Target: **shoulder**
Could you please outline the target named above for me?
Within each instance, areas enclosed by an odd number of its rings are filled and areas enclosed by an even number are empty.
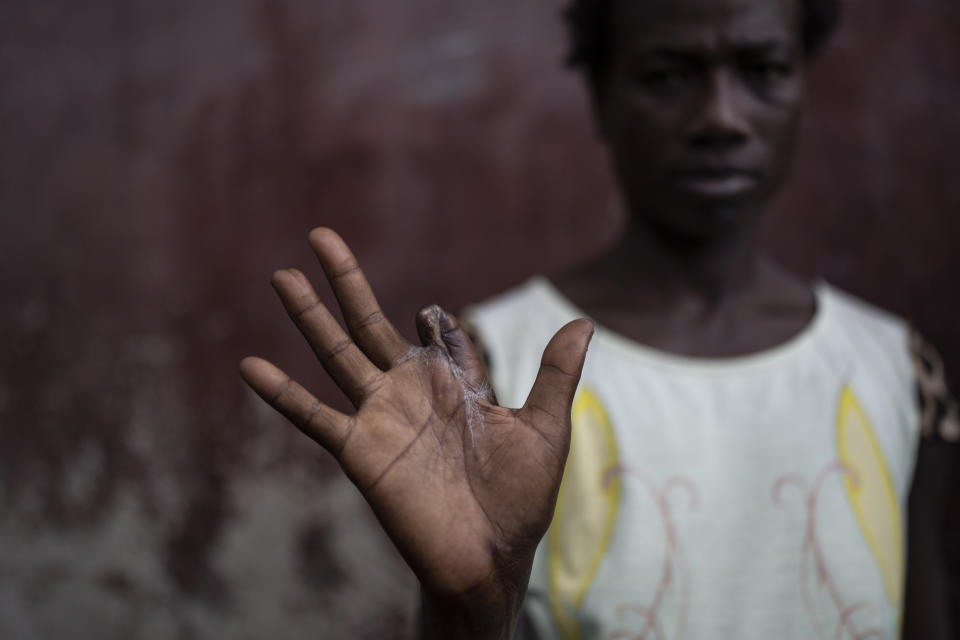
[[[527,314],[532,308],[541,308],[545,302],[552,306],[559,301],[554,300],[553,287],[545,277],[537,275],[530,278],[521,284],[480,302],[470,305],[464,310],[464,314],[473,317],[493,318],[498,317],[509,317]]]
[[[890,383],[906,388],[912,402],[919,411],[919,421],[921,438],[960,442],[960,421],[957,404],[950,392],[943,362],[936,350],[907,320],[830,285],[822,284],[820,290],[820,299],[829,310],[831,348],[855,354],[870,370],[871,375],[886,377]]]
[[[889,344],[907,345],[909,336],[909,325],[906,320],[858,297],[824,282],[817,286],[819,304],[823,305],[831,320],[831,330],[857,342],[874,340]]]
[[[870,384],[878,394],[896,396],[900,405],[907,407],[912,404],[914,371],[910,353],[910,326],[905,320],[857,297],[826,283],[821,283],[817,287],[819,333],[823,354],[845,378]]]
[[[826,283],[817,285],[819,331],[826,355],[850,376],[865,374],[881,383],[898,387],[910,386],[914,375],[913,366],[910,354],[910,324],[900,317]]]
[[[516,287],[487,300],[467,307],[460,314],[461,323],[470,335],[487,366],[491,381],[499,399],[510,407],[521,403],[538,368],[543,350],[554,333],[568,321],[577,317],[576,311],[566,306],[547,279],[537,276]]]
[[[548,339],[558,328],[578,315],[576,310],[568,307],[563,299],[558,296],[549,281],[539,275],[516,287],[480,303],[472,305],[463,310],[462,315],[468,324],[485,343],[526,341],[542,334]]]

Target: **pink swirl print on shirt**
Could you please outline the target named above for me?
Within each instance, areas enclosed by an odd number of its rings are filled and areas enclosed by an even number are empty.
[[[859,632],[854,615],[860,612],[876,613],[876,605],[864,600],[846,604],[828,565],[817,535],[817,506],[825,481],[832,475],[846,476],[855,486],[860,484],[855,470],[839,462],[833,462],[820,471],[808,491],[806,482],[802,477],[791,474],[780,476],[773,485],[771,494],[775,505],[783,506],[782,494],[786,486],[796,486],[805,500],[805,524],[801,556],[799,580],[805,608],[819,637],[829,638],[827,624],[822,620],[812,602],[811,595],[818,588],[826,591],[837,615],[832,637],[838,640],[848,637],[852,640],[864,640],[883,637],[883,631],[874,627]],[[816,581],[811,586],[809,572],[811,561],[816,573]]]
[[[666,546],[664,552],[664,561],[654,596],[649,604],[625,603],[618,606],[615,612],[619,620],[625,621],[634,615],[639,616],[642,626],[639,631],[618,630],[608,636],[606,640],[644,640],[651,637],[661,640],[681,637],[688,613],[689,601],[689,577],[682,546],[677,535],[670,499],[671,494],[677,489],[684,490],[688,497],[690,511],[695,510],[698,502],[698,492],[695,483],[689,478],[682,476],[673,476],[661,487],[649,476],[643,472],[624,465],[617,465],[605,473],[604,483],[608,484],[616,476],[628,476],[638,479],[648,492],[655,504],[665,530]],[[661,619],[661,608],[672,585],[679,589],[680,601],[674,633],[668,637]]]

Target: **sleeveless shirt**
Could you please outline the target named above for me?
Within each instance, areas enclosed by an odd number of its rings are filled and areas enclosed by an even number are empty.
[[[908,324],[823,282],[815,286],[818,311],[802,333],[774,348],[746,356],[708,359],[678,356],[644,346],[597,326],[574,402],[570,452],[552,523],[537,552],[524,608],[541,638],[585,639],[670,638],[897,638],[904,596],[906,507],[920,430]],[[466,315],[489,356],[491,381],[502,405],[521,407],[534,380],[545,344],[565,322],[584,315],[544,278],[534,278],[525,285],[469,310]]]

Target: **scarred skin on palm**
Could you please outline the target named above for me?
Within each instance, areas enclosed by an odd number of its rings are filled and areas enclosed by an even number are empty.
[[[587,320],[576,320],[561,328],[546,347],[539,374],[522,409],[498,407],[478,354],[454,317],[435,305],[420,310],[415,321],[422,345],[409,344],[382,313],[353,253],[333,230],[321,228],[310,232],[310,241],[338,300],[349,334],[334,319],[302,272],[292,269],[277,271],[271,281],[289,314],[332,379],[356,407],[355,415],[346,415],[327,406],[274,365],[260,358],[245,358],[241,364],[241,376],[268,403],[331,453],[371,506],[381,524],[420,580],[423,600],[422,626],[424,638],[510,638],[525,592],[535,548],[550,523],[569,445],[571,405],[593,328]]]

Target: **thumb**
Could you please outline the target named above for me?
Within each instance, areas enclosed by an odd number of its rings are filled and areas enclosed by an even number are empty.
[[[567,324],[556,333],[547,345],[543,354],[540,368],[532,389],[524,405],[523,410],[537,410],[549,414],[559,425],[568,425],[574,394],[578,385],[588,345],[594,330],[592,323],[584,319],[578,319]]]

